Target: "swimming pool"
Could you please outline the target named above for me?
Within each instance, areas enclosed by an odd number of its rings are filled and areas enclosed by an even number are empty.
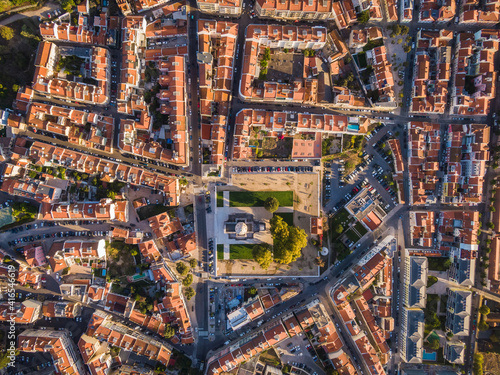
[[[437,352],[427,353],[424,349],[423,353],[422,358],[424,361],[436,361],[437,356]]]

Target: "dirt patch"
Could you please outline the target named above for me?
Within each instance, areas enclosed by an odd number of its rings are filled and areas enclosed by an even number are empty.
[[[500,375],[500,354],[492,353],[483,353],[484,359],[484,372],[485,374],[496,375]]]

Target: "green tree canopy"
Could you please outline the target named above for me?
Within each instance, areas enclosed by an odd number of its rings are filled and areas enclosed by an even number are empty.
[[[190,266],[191,268],[195,268],[197,264],[197,260],[193,258],[192,257],[189,261]]]
[[[177,263],[176,268],[177,272],[181,275],[184,276],[188,274],[189,270],[189,266],[187,266],[184,262],[180,261],[182,262]]]
[[[76,5],[74,1],[75,0],[61,0],[61,6],[65,12],[71,13],[73,9]]]
[[[481,331],[485,331],[489,329],[490,328],[488,323],[484,322],[486,321],[481,320],[478,325],[478,329]]]
[[[273,254],[269,245],[265,244],[254,245],[253,253],[254,259],[264,270],[268,269],[273,260]]]
[[[364,25],[365,24],[370,20],[370,15],[368,10],[367,10],[360,13],[357,18],[359,23]]]
[[[187,274],[187,275],[182,282],[183,286],[188,287],[192,284],[193,280],[193,275],[191,274]]]
[[[192,287],[186,287],[188,288],[184,288],[184,295],[187,300],[189,300],[196,295],[196,293]]]
[[[487,305],[483,305],[479,308],[479,312],[483,315],[487,315],[486,316],[490,313],[490,309]]]
[[[344,231],[344,229],[342,225],[340,224],[339,224],[335,226],[335,233],[340,234]]]
[[[4,39],[8,41],[12,39],[14,36],[14,31],[12,28],[5,26],[1,26],[0,29],[0,36]]]
[[[276,211],[279,207],[279,202],[277,198],[275,197],[268,197],[264,203],[264,208],[268,211],[272,213]]]
[[[289,226],[280,216],[276,215],[271,220],[271,232],[273,239],[274,245],[273,249],[274,253],[274,260],[279,263],[288,264],[294,261],[300,257],[302,249],[307,246],[307,235],[304,230],[293,226]]]
[[[168,339],[172,338],[175,334],[176,333],[174,328],[169,324],[165,327],[164,337]]]

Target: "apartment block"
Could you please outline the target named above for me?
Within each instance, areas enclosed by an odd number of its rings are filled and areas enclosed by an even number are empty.
[[[222,165],[225,159],[225,148],[226,130],[229,113],[229,105],[232,95],[233,70],[235,66],[235,58],[238,30],[238,24],[234,23],[209,20],[198,20],[199,39],[198,57],[199,75],[199,94],[201,122],[201,136],[203,144],[207,146],[210,152],[209,164]]]
[[[293,157],[299,159],[313,157],[322,157],[318,152],[318,146],[321,142],[322,136],[326,136],[338,134],[362,134],[367,132],[370,121],[366,119],[364,120],[357,117],[353,117],[338,115],[319,115],[299,113],[246,109],[244,109],[236,114],[234,134],[233,159],[246,159],[255,155],[255,148],[250,147],[250,140],[261,137],[260,132],[266,132],[266,136],[283,137],[288,136],[292,136],[303,133],[320,135],[313,141],[311,141],[312,145],[307,153],[302,154],[298,150],[303,149],[300,142],[294,143],[292,153]],[[259,132],[255,132],[255,129],[259,129]]]
[[[332,0],[256,0],[255,7],[256,14],[260,17],[266,17],[285,20],[328,20],[334,18],[334,15],[332,9]]]
[[[288,332],[281,321],[274,326],[258,332],[248,337],[245,337],[238,342],[218,352],[213,356],[207,360],[208,365],[205,373],[209,375],[215,375],[233,370],[242,363],[245,362],[264,351],[270,348],[289,337]]]
[[[489,126],[482,124],[472,124],[468,125],[449,125],[444,137],[445,138],[446,146],[444,157],[446,168],[443,179],[443,188],[441,200],[444,203],[477,205],[483,201],[483,196],[484,178],[490,158],[489,145],[491,131]]]
[[[451,77],[452,49],[451,45],[453,37],[453,32],[446,30],[435,31],[420,30],[417,35],[417,41],[415,57],[415,62],[413,70],[414,84],[412,95],[411,112],[422,113],[444,113],[448,98],[448,89],[449,81]]]
[[[450,289],[448,293],[448,300],[446,308],[446,321],[445,325],[447,330],[455,336],[469,336],[469,330],[471,314],[472,292],[464,290],[454,289]]]
[[[293,72],[289,72],[290,78],[288,83],[284,82],[267,81],[267,76],[262,69],[259,61],[263,58],[264,54],[273,50],[276,60],[281,50],[303,50],[307,49],[318,50],[325,46],[327,39],[327,28],[316,26],[311,27],[303,26],[257,25],[249,25],[247,29],[243,61],[242,76],[239,88],[239,97],[245,100],[272,102],[287,102],[316,103],[318,99],[318,81],[314,74],[316,65],[316,58],[304,57],[302,77],[294,76]],[[263,74],[266,78],[261,80]]]
[[[463,10],[460,15],[460,22],[469,23],[484,24],[488,24],[492,25],[498,23],[500,20],[500,12],[499,10],[500,2],[496,0],[488,0],[484,2],[481,2],[477,0],[462,0],[462,8]]]
[[[37,92],[50,98],[54,98],[96,105],[106,105],[109,101],[109,87],[110,73],[108,63],[110,58],[108,49],[97,47],[83,48],[59,47],[52,42],[42,41],[38,47],[32,89]],[[58,71],[58,64],[63,56],[73,56],[78,52],[78,58],[85,62],[85,69],[82,68],[85,77],[90,79],[97,84],[84,83],[83,81],[71,80],[66,73]]]
[[[86,148],[100,150],[113,153],[114,118],[110,116],[106,116],[79,110],[55,106],[38,102],[32,102],[28,107],[26,119],[26,126],[29,128],[34,128],[44,134],[45,132],[55,134],[61,136],[70,143],[86,147]]]
[[[439,22],[448,22],[453,20],[456,14],[456,5],[455,1],[449,0],[440,1],[432,0],[426,0],[421,3],[420,9],[418,13],[420,22],[426,22],[430,23]],[[413,1],[406,0],[405,3],[409,2],[413,3]]]
[[[474,33],[468,32],[460,33],[458,37],[456,62],[455,71],[455,90],[452,100],[452,113],[459,115],[488,115],[490,108],[490,102],[495,96],[497,73],[494,67],[495,56],[497,55],[499,47],[499,30],[493,30],[483,29]]]
[[[150,171],[141,168],[133,167],[113,161],[104,160],[99,157],[70,150],[37,141],[31,144],[28,154],[29,158],[34,164],[42,166],[63,166],[70,169],[89,174],[98,174],[103,181],[111,182],[117,179],[126,183],[142,186],[161,191],[166,197],[168,203],[174,206],[178,205],[179,193],[178,179],[158,175]]]
[[[401,327],[400,340],[401,358],[407,363],[422,363],[424,332],[424,312],[420,309],[411,309],[403,307],[401,315]]]
[[[404,297],[404,304],[409,308],[425,308],[427,296],[427,280],[428,262],[426,257],[407,256],[405,259],[405,267],[404,280],[405,284]]]
[[[242,0],[224,0],[220,1],[216,0],[197,0],[197,5],[201,12],[206,13],[223,16],[238,17],[242,14]]]
[[[439,178],[438,173],[440,165],[441,136],[440,125],[436,123],[420,122],[411,122],[408,127],[408,160],[410,192],[409,203],[415,205],[422,205],[435,202],[440,194],[438,187]]]
[[[23,331],[17,338],[18,344],[18,350],[22,352],[39,352],[48,353],[51,355],[56,372],[60,374],[84,374],[85,370],[82,359],[76,347],[71,338],[66,331],[44,330],[34,330],[31,329]]]

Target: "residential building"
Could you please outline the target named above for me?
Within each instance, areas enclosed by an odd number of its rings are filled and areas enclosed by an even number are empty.
[[[85,77],[96,84],[85,83],[80,81],[76,81],[69,80],[68,74],[58,72],[58,65],[64,55],[71,56],[75,53],[75,49],[65,49],[47,41],[42,41],[38,47],[37,55],[35,63],[35,71],[32,88],[35,91],[49,98],[53,98],[73,101],[83,103],[97,105],[106,105],[109,101],[109,86],[108,82],[110,78],[108,63],[110,59],[109,51],[101,47],[91,47],[88,49],[81,49],[80,53],[77,57],[86,63],[81,65]],[[60,78],[64,74],[64,78]]]
[[[403,307],[401,315],[401,327],[400,340],[401,358],[408,363],[422,363],[424,332],[424,312],[420,309],[411,309]]]
[[[415,62],[413,70],[414,83],[412,94],[411,112],[422,113],[444,113],[448,97],[448,82],[451,78],[452,56],[452,46],[453,32],[448,30],[433,31],[423,30],[419,30],[417,36]]]
[[[167,344],[149,336],[138,333],[134,330],[126,326],[112,320],[109,314],[102,312],[95,312],[92,317],[85,335],[95,338],[100,341],[120,348],[151,360],[158,361],[164,365],[168,365],[172,351],[171,347]]]
[[[455,341],[447,341],[443,353],[445,359],[449,362],[453,364],[460,365],[464,365],[465,349],[465,344],[464,342],[453,340]]]
[[[317,20],[315,21],[333,19],[334,15],[332,9],[332,0],[257,0],[255,4],[255,12],[260,17],[281,19],[282,20]]]
[[[448,293],[448,298],[446,316],[446,329],[451,332],[455,336],[469,336],[470,319],[472,299],[472,292],[464,290],[454,289],[450,289]]]
[[[250,142],[252,139],[259,138],[261,132],[266,132],[267,136],[281,137],[288,136],[293,136],[299,134],[315,134],[319,136],[310,141],[313,143],[311,148],[302,147],[299,141],[292,150],[292,155],[295,154],[297,159],[316,157],[318,154],[318,145],[321,152],[321,139],[323,135],[328,136],[339,134],[355,134],[366,133],[370,122],[362,118],[339,115],[322,115],[276,111],[272,111],[248,109],[244,109],[236,114],[234,134],[233,159],[247,159],[255,155],[255,148],[251,147]],[[252,131],[259,128],[259,132]],[[318,156],[321,157],[320,151]]]
[[[56,372],[60,374],[84,374],[85,372],[82,359],[76,347],[67,331],[43,330],[36,330],[28,329],[19,334],[17,338],[18,344],[18,350],[22,352],[39,352],[48,353],[51,355]]]
[[[221,1],[213,0],[197,0],[197,5],[201,12],[205,13],[214,14],[222,16],[226,16],[237,17],[241,16],[242,10],[242,0],[225,0]]]
[[[484,116],[489,113],[491,100],[495,97],[497,76],[497,72],[494,66],[495,56],[497,55],[499,47],[499,30],[493,30],[483,29],[475,33],[465,32],[458,35],[456,64],[455,69],[455,80],[454,85],[455,89],[452,96],[452,114],[469,116],[474,115],[480,115]],[[500,13],[496,12],[497,22]],[[464,11],[462,15],[468,13]]]
[[[405,269],[404,278],[405,282],[404,295],[404,304],[409,308],[425,308],[427,296],[427,280],[428,262],[426,257],[408,256],[405,259]]]
[[[222,165],[226,156],[225,149],[226,129],[229,112],[229,106],[232,94],[233,71],[235,67],[236,41],[238,33],[238,24],[211,20],[198,20],[198,31],[199,35],[198,42],[199,90],[199,110],[201,117],[201,137],[203,146],[207,147],[210,154],[208,162],[215,165]]]
[[[259,80],[261,67],[258,61],[267,48],[273,49],[274,53],[279,50],[287,49],[303,50],[307,49],[318,50],[326,46],[327,34],[326,28],[318,26],[309,27],[303,26],[259,25],[249,25],[247,29],[243,61],[242,76],[239,88],[239,96],[244,100],[249,100],[273,102],[289,102],[316,103],[318,99],[318,79],[308,76],[306,66],[311,63],[315,63],[315,57],[310,61],[304,59],[304,77],[292,77],[292,83],[285,83]]]

